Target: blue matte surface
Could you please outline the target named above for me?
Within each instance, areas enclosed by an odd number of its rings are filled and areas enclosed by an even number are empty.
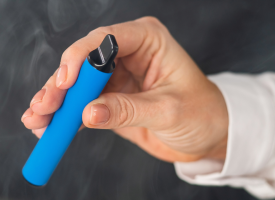
[[[43,135],[35,147],[22,170],[23,175],[27,181],[34,185],[41,186],[47,183],[53,172],[76,134],[82,123],[82,112],[87,104],[98,97],[112,74],[113,73],[107,73],[101,72],[90,65],[86,58],[83,64],[76,82],[68,91],[62,105],[59,110],[56,111],[51,122]]]

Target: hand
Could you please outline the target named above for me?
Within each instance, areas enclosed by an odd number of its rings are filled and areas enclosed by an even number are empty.
[[[206,157],[221,159],[225,158],[227,140],[228,116],[226,105],[223,96],[217,87],[207,79],[187,53],[183,49],[173,38],[163,24],[153,17],[146,17],[133,21],[106,27],[101,27],[92,31],[85,37],[77,41],[63,53],[59,69],[49,79],[45,85],[34,97],[30,104],[30,108],[22,115],[22,121],[27,128],[31,129],[40,138],[54,113],[62,103],[67,89],[73,85],[77,78],[81,66],[90,51],[98,47],[107,34],[112,34],[116,37],[119,47],[116,63],[116,68],[111,78],[99,98],[89,103],[83,111],[83,123],[87,128],[111,129],[119,135],[131,141],[150,154],[162,160],[170,162],[181,161],[186,162],[193,161]]]

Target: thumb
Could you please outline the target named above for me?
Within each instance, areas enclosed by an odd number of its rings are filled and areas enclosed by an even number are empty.
[[[109,129],[113,129],[120,128],[128,126],[139,126],[146,127],[151,126],[151,123],[157,123],[155,117],[153,122],[153,115],[156,116],[156,109],[157,104],[154,100],[150,91],[147,92],[137,93],[133,94],[115,93],[106,93],[102,95],[97,99],[88,104],[84,110],[82,115],[84,125],[90,128]]]

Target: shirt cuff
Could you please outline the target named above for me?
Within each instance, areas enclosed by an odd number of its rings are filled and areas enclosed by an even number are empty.
[[[213,75],[208,77],[221,91],[224,97],[228,109],[229,119],[228,140],[226,158],[224,163],[208,159],[204,159],[196,162],[188,163],[175,162],[175,166],[176,172],[179,177],[191,183],[205,185],[230,185],[236,187],[244,187],[248,191],[254,195],[261,198],[270,198],[275,197],[275,189],[269,184],[267,180],[256,175],[267,167],[275,164],[274,154],[275,138],[275,75],[272,73],[266,73],[258,76],[228,73],[221,73],[223,74]]]

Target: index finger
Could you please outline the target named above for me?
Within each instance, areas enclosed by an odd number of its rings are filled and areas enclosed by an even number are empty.
[[[85,37],[77,41],[68,48],[65,51],[62,56],[59,69],[58,74],[56,81],[56,86],[62,89],[67,89],[71,87],[75,82],[78,76],[79,71],[85,59],[91,51],[97,48],[101,43],[106,35],[110,34],[114,35],[116,39],[119,46],[119,51],[117,57],[123,57],[131,54],[138,50],[142,44],[146,36],[146,29],[142,24],[137,21],[132,21],[128,22],[105,27],[101,27],[96,29],[92,31]]]

